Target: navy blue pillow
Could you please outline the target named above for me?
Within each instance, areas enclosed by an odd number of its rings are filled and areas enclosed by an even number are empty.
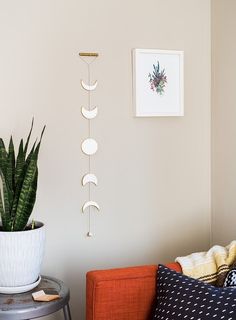
[[[157,299],[154,314],[152,320],[185,320],[236,320],[236,290],[232,288],[218,288],[195,279],[185,276],[177,272],[171,270],[163,265],[159,265],[157,273]]]

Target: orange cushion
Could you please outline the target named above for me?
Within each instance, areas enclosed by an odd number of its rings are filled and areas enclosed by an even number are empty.
[[[149,319],[152,309],[153,302],[155,298],[156,290],[156,276],[157,266],[153,265],[149,266],[133,267],[107,270],[91,271],[87,273],[86,304],[86,320],[144,320]],[[182,272],[179,264],[175,263],[171,263],[167,265],[171,269]]]

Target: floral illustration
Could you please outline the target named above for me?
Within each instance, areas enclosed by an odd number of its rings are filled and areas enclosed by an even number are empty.
[[[164,94],[164,90],[167,83],[167,77],[165,73],[165,69],[162,69],[161,71],[159,61],[157,61],[157,65],[154,65],[153,63],[153,70],[154,68],[152,75],[150,72],[148,76],[149,77],[150,89],[154,91],[156,91],[157,94],[162,95]]]

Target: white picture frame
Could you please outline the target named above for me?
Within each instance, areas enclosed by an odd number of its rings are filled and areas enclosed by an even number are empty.
[[[142,49],[133,49],[133,103],[136,117],[174,116],[184,116],[184,51],[168,50]]]

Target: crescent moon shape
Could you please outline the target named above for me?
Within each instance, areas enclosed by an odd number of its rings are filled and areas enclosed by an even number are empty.
[[[82,185],[84,186],[88,183],[92,183],[97,186],[98,182],[98,180],[96,176],[93,174],[89,173],[85,175],[84,175],[82,179]]]
[[[81,110],[82,115],[87,119],[92,119],[96,117],[98,113],[98,109],[96,106],[95,108],[91,110],[87,110],[86,108],[82,107]]]
[[[96,203],[98,202],[92,201],[89,201],[85,202],[85,203],[82,208],[82,212],[84,213],[87,208],[91,206],[95,207],[99,212],[100,208],[98,204]]]
[[[88,91],[92,91],[96,89],[97,85],[97,80],[95,81],[93,85],[90,85],[86,84],[82,79],[81,81],[81,85],[83,88],[84,89]]]

